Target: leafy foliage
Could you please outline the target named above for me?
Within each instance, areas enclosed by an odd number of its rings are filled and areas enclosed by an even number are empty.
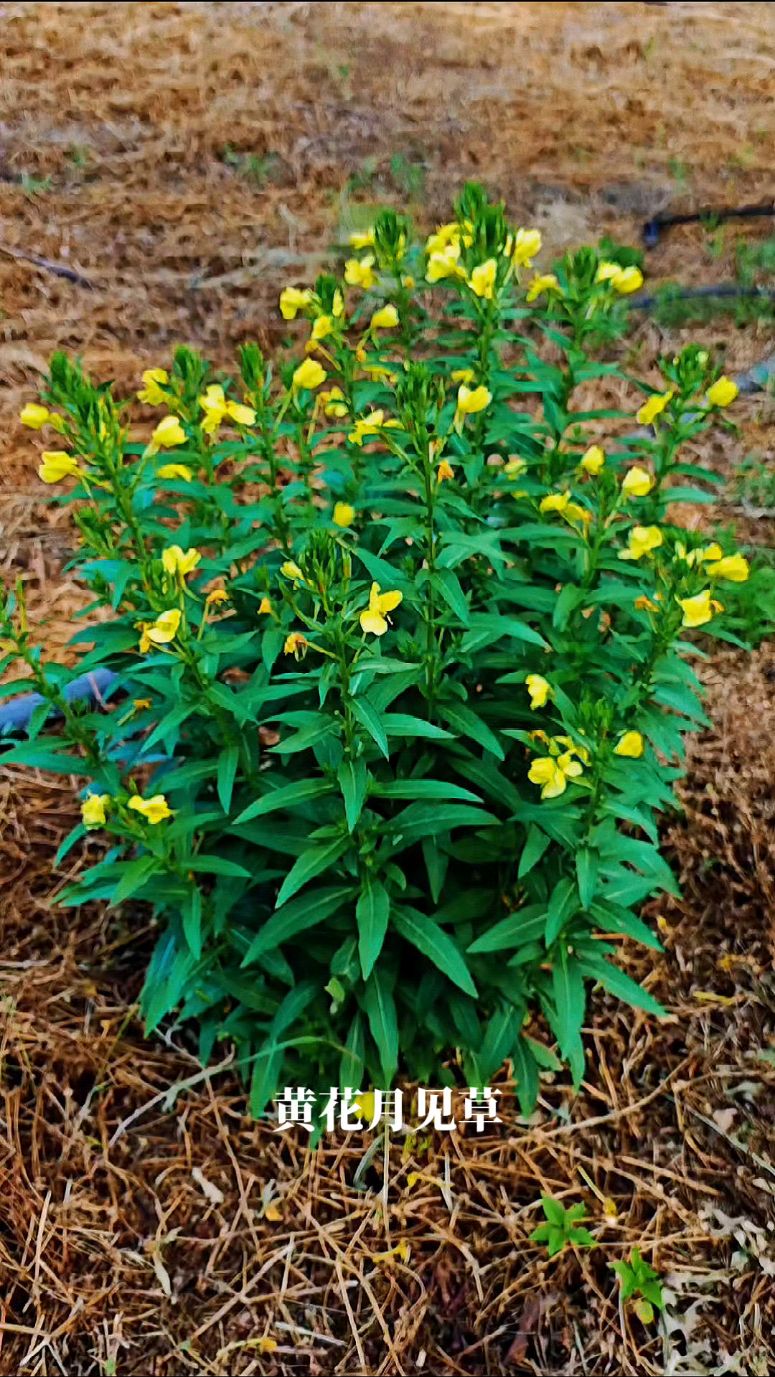
[[[580,1247],[595,1247],[595,1241],[591,1233],[581,1222],[587,1217],[585,1204],[581,1202],[566,1209],[561,1202],[543,1195],[541,1201],[545,1219],[530,1235],[531,1242],[545,1243],[549,1258],[558,1254],[568,1245]]]
[[[636,913],[644,898],[677,885],[657,846],[656,816],[672,803],[685,732],[705,723],[687,630],[712,623],[720,635],[749,566],[741,555],[690,537],[665,521],[667,504],[708,498],[715,476],[679,455],[734,398],[734,388],[696,347],[662,363],[664,391],[655,393],[595,352],[624,328],[627,295],[641,284],[640,268],[585,248],[535,276],[540,234],[515,227],[473,184],[462,192],[455,221],[418,246],[406,217],[385,211],[356,241],[343,273],[281,294],[283,318],[310,323],[303,361],[269,364],[254,344],[240,349],[237,385],[182,347],[169,368],[147,371],[139,401],[162,412],[149,441],[135,439],[124,401],[58,354],[41,397],[21,417],[32,429],[52,428],[63,448],[44,451],[39,474],[71,505],[81,543],[71,562],[101,610],[75,638],[84,651],[76,670],[115,669],[118,688],[100,708],[64,698],[73,671],[41,662],[19,592],[7,594],[1,622],[7,657],[24,659],[46,703],[3,760],[83,778],[83,820],[61,847],[60,857],[95,830],[109,843],[61,898],[65,902],[150,903],[161,926],[142,997],[149,1032],[170,1016],[196,1021],[203,1061],[220,1040],[236,1043],[256,1115],[281,1085],[386,1084],[396,1075],[482,1085],[510,1058],[523,1112],[530,1113],[555,1042],[577,1085],[585,1067],[582,1030],[591,988],[599,985],[653,1015],[660,1006],[616,964],[620,939],[660,946]],[[588,405],[589,384],[612,386],[628,407]],[[633,400],[646,433],[632,431]]]
[[[642,1258],[638,1248],[632,1248],[629,1260],[608,1264],[619,1278],[621,1298],[623,1302],[633,1297],[637,1297],[636,1312],[644,1324],[652,1322],[655,1310],[662,1310],[664,1306],[661,1281],[658,1272]]]

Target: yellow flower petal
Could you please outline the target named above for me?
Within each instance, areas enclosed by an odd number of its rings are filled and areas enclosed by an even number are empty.
[[[736,383],[723,374],[708,390],[706,399],[710,406],[723,408],[731,404],[739,394],[739,389]]]
[[[639,497],[646,496],[654,486],[654,478],[648,471],[637,465],[628,470],[622,482],[622,492],[631,497]]]
[[[636,419],[642,425],[651,425],[656,417],[662,414],[674,396],[674,392],[671,388],[666,393],[653,395],[646,400],[637,412]]]
[[[619,756],[636,759],[641,757],[644,752],[644,739],[641,733],[635,730],[631,730],[624,733],[618,742],[614,749],[614,754]]]
[[[332,515],[332,519],[334,524],[341,528],[346,528],[352,525],[356,515],[354,507],[348,503],[344,502],[337,502],[334,507]]]
[[[164,794],[157,794],[147,800],[136,794],[129,798],[127,806],[141,815],[153,826],[173,816],[173,811],[170,809]]]
[[[313,390],[321,385],[325,380],[327,376],[325,369],[315,360],[308,358],[303,361],[295,370],[293,374],[292,383],[294,390],[302,389]]]

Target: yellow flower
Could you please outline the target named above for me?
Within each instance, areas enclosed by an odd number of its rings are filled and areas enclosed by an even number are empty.
[[[340,419],[346,416],[348,410],[343,391],[337,385],[324,393],[320,393],[318,398],[325,414],[330,417]]]
[[[325,369],[315,360],[307,358],[295,369],[292,379],[292,385],[294,390],[302,389],[313,390],[321,385],[325,380],[327,376]]]
[[[175,447],[186,443],[187,438],[184,429],[176,416],[168,415],[161,420],[154,429],[148,448],[148,453],[152,455],[163,449]]]
[[[635,526],[630,531],[628,537],[628,545],[626,549],[619,552],[619,558],[623,560],[639,560],[644,556],[651,553],[663,544],[663,537],[659,528],[655,526]]]
[[[202,424],[202,430],[208,434],[213,434],[227,415],[239,425],[252,425],[256,418],[255,411],[248,406],[226,399],[223,389],[219,384],[211,384],[198,399],[200,405],[206,414]]]
[[[464,270],[459,264],[461,249],[459,242],[451,242],[441,249],[435,249],[429,253],[426,269],[426,281],[434,283],[451,276],[465,276]]]
[[[402,602],[402,592],[395,590],[381,593],[379,583],[373,582],[371,586],[368,608],[361,612],[359,620],[364,632],[380,636],[388,630],[389,620],[385,615],[397,607]]]
[[[631,294],[639,290],[643,284],[643,273],[636,265],[618,269],[620,270],[611,278],[613,289],[621,295]]]
[[[308,642],[305,636],[300,633],[293,632],[288,635],[285,640],[283,649],[284,655],[289,655],[293,654],[297,659],[303,658]]]
[[[392,304],[387,304],[373,313],[370,323],[370,329],[390,329],[399,326],[399,317],[396,307]]]
[[[268,614],[272,614],[272,603],[268,596],[264,596],[261,600],[257,612],[258,615]]]
[[[593,518],[591,512],[580,505],[570,501],[562,514],[564,518],[572,525],[578,523],[585,525],[590,524]]]
[[[643,425],[651,425],[656,417],[664,411],[674,396],[674,390],[671,389],[661,394],[655,394],[648,398],[645,403],[641,406],[636,414],[637,421]]]
[[[401,278],[402,285],[408,290],[413,290],[415,286],[415,280],[413,276],[409,274],[404,274]]]
[[[713,615],[724,610],[723,605],[712,598],[711,590],[707,589],[691,597],[676,600],[683,610],[682,627],[693,628],[703,625],[712,619]]]
[[[654,486],[654,478],[650,473],[641,467],[635,466],[628,470],[622,482],[622,492],[631,497],[642,497],[647,495]]]
[[[226,402],[223,388],[216,383],[207,387],[206,392],[198,398],[199,405],[205,412],[205,417],[201,425],[202,430],[207,434],[214,434],[226,415]]]
[[[514,237],[512,260],[515,267],[525,266],[530,269],[534,257],[540,252],[542,245],[542,238],[540,232],[535,229],[518,228]]]
[[[565,792],[568,779],[576,778],[583,774],[583,767],[568,751],[557,757],[540,757],[533,761],[527,776],[531,782],[542,786],[541,798],[554,798]]]
[[[621,269],[618,263],[611,261],[601,261],[598,267],[595,278],[595,283],[602,283],[612,281],[620,273]]]
[[[139,698],[133,700],[133,707],[136,713],[145,710],[150,710],[152,707],[152,700],[147,698]]]
[[[374,231],[372,226],[364,231],[356,231],[351,233],[349,237],[349,242],[352,248],[358,251],[374,246]]]
[[[510,457],[505,464],[503,471],[508,478],[514,480],[521,476],[527,470],[527,461],[519,457]]]
[[[46,424],[53,424],[52,415],[46,407],[35,403],[28,403],[23,407],[19,418],[22,425],[34,430],[39,430]],[[56,415],[55,419],[59,424],[55,425],[55,429],[61,430],[61,418]]]
[[[331,306],[331,313],[335,319],[339,319],[344,313],[344,298],[340,289],[336,288],[333,294]]]
[[[313,294],[310,288],[300,289],[293,287],[286,287],[281,293],[279,301],[280,309],[283,319],[288,320],[295,319],[299,311],[303,310],[312,302]]]
[[[353,523],[356,514],[353,506],[345,502],[337,502],[334,507],[332,517],[334,524],[341,528],[347,528]]]
[[[368,413],[366,417],[355,419],[353,430],[348,435],[348,440],[355,445],[361,446],[365,438],[379,433],[382,428],[397,427],[400,423],[394,419],[385,419],[383,410],[378,409]]]
[[[216,588],[209,591],[206,596],[206,603],[209,605],[222,605],[226,603],[230,600],[230,596],[227,590],[223,588]]]
[[[624,733],[618,742],[614,749],[614,754],[619,756],[636,759],[641,757],[644,752],[644,740],[641,733],[635,730],[631,730]]]
[[[87,827],[103,826],[107,819],[107,809],[111,802],[111,797],[107,794],[100,795],[90,794],[81,802],[81,815],[83,823]]]
[[[473,292],[482,299],[490,300],[494,299],[497,270],[497,261],[492,258],[474,267],[467,281]]]
[[[157,471],[157,477],[164,479],[179,480],[186,482],[191,482],[193,478],[193,472],[189,466],[181,464],[167,464],[160,467]]]
[[[140,623],[141,634],[140,647],[141,653],[146,653],[155,645],[162,645],[170,643],[177,635],[182,617],[181,611],[177,609],[170,609],[160,614],[153,623]]]
[[[750,567],[747,559],[738,552],[707,564],[706,571],[710,577],[723,579],[735,582],[745,582],[750,576]]]
[[[567,490],[561,493],[551,493],[546,495],[541,501],[539,505],[539,512],[543,513],[556,511],[562,514],[567,508],[570,502],[570,494]]]
[[[168,384],[169,376],[166,370],[161,368],[145,370],[142,374],[143,388],[136,394],[139,401],[152,406],[163,405],[168,401],[168,394],[162,390],[161,384]]]
[[[580,467],[587,473],[592,476],[598,476],[605,465],[605,454],[602,448],[597,445],[592,445],[585,452],[580,462]]]
[[[569,754],[575,754],[584,764],[589,764],[590,760],[590,754],[587,748],[574,742],[572,738],[566,735],[559,735],[549,740],[549,747],[550,753],[554,756],[561,754],[560,747],[564,746]]]
[[[292,560],[287,560],[280,567],[280,573],[284,576],[296,582],[304,582],[304,576],[302,571],[296,562]]]
[[[528,287],[526,295],[526,300],[529,304],[533,302],[541,295],[546,292],[552,291],[561,292],[556,274],[545,274],[534,277]]]
[[[538,674],[529,674],[524,681],[530,697],[530,709],[534,710],[545,706],[553,691],[549,682],[542,676]]]
[[[487,408],[492,400],[492,394],[483,384],[471,390],[466,384],[461,384],[458,390],[454,423],[455,429],[461,431],[464,417],[471,414],[476,414]]]
[[[154,825],[173,816],[173,812],[170,808],[164,795],[158,794],[144,800],[140,795],[134,795],[129,798],[127,807],[142,815],[150,825]]]
[[[450,480],[454,478],[454,470],[447,460],[443,459],[438,466],[436,475],[438,484],[446,480]]]
[[[44,451],[41,456],[42,461],[38,469],[38,474],[42,481],[48,484],[60,483],[65,477],[79,477],[82,471],[76,457],[64,451]]]
[[[373,255],[369,255],[359,260],[354,258],[346,261],[344,269],[344,279],[348,285],[367,290],[375,285],[377,280],[373,270],[374,259]]]
[[[438,227],[436,231],[428,237],[425,247],[426,254],[430,255],[437,252],[442,252],[451,244],[459,245],[462,233],[462,227],[456,222],[450,222]]]
[[[451,380],[459,384],[462,383],[467,385],[475,380],[475,373],[473,369],[469,368],[463,368],[452,371],[451,376]]]
[[[227,412],[230,417],[237,425],[245,426],[254,425],[256,418],[256,413],[252,407],[232,401],[227,401]]]
[[[703,548],[698,548],[686,553],[684,546],[677,542],[675,546],[675,553],[684,560],[690,567],[711,561],[720,561],[723,556],[723,550],[716,541]]]
[[[316,342],[325,339],[332,331],[334,327],[333,317],[329,315],[321,315],[314,321],[310,336],[310,342]]]
[[[173,575],[179,574],[182,578],[194,569],[201,559],[201,553],[193,547],[184,551],[179,545],[175,544],[162,550],[161,558],[164,569],[168,574]]]
[[[735,400],[739,393],[737,384],[723,374],[708,390],[706,397],[708,405],[721,408],[727,407]]]

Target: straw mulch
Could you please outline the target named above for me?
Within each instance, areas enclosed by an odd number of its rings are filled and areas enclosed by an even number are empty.
[[[0,1128],[0,1374],[132,1375],[287,1373],[769,1373],[775,1364],[775,1000],[772,981],[775,898],[772,780],[775,773],[775,655],[765,646],[751,658],[724,651],[704,668],[714,728],[692,744],[684,814],[667,825],[665,843],[683,882],[683,897],[650,906],[666,950],[655,960],[632,954],[632,970],[670,1010],[661,1025],[596,996],[588,1028],[589,1078],[575,1099],[562,1077],[546,1078],[534,1121],[521,1123],[503,1080],[503,1125],[434,1139],[337,1137],[310,1154],[302,1138],[250,1123],[228,1064],[203,1077],[180,1031],[145,1042],[133,1011],[152,936],[144,912],[58,911],[54,899],[80,855],[52,875],[52,854],[77,813],[71,783],[0,769],[2,1124]],[[277,342],[276,293],[285,280],[308,277],[358,202],[412,199],[423,224],[446,217],[451,194],[467,175],[482,178],[557,248],[609,233],[635,241],[641,219],[664,206],[754,201],[770,194],[772,32],[766,4],[219,4],[67,5],[4,5],[0,102],[0,388],[2,561],[6,578],[22,577],[46,653],[62,659],[84,595],[63,570],[72,535],[62,513],[44,510],[34,479],[34,445],[13,419],[55,346],[81,352],[92,369],[129,387],[179,339],[197,344],[221,366],[241,339]],[[551,1260],[530,1241],[543,1193],[586,1205],[599,1247]],[[644,1325],[619,1298],[610,1264],[635,1247],[662,1273],[669,1301],[667,1323]],[[728,275],[732,234],[712,261],[699,231],[677,231],[649,257],[652,274],[700,282]],[[773,351],[771,334],[716,325],[699,334],[740,368]],[[718,464],[772,442],[772,409],[759,398],[741,405],[742,439],[718,448]],[[698,332],[663,332],[644,321],[631,343],[641,367]],[[772,541],[768,521],[746,534]]]

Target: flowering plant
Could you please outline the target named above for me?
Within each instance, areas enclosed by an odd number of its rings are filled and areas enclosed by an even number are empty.
[[[622,938],[660,947],[636,911],[646,897],[676,884],[659,847],[655,817],[672,802],[685,732],[704,722],[688,630],[724,631],[725,610],[749,572],[743,555],[682,531],[666,519],[668,504],[706,500],[714,475],[679,455],[734,399],[736,388],[698,347],[661,361],[664,384],[656,392],[597,355],[622,327],[626,299],[643,281],[638,269],[583,248],[538,275],[539,232],[509,225],[502,208],[467,186],[453,220],[418,245],[405,217],[385,212],[355,242],[342,274],[282,291],[282,318],[306,329],[303,360],[271,366],[253,344],[241,347],[236,384],[181,347],[170,368],[146,371],[139,402],[156,411],[149,438],[137,440],[125,403],[58,354],[39,402],[24,407],[25,425],[53,429],[62,448],[43,452],[39,474],[71,507],[81,541],[73,562],[103,613],[74,639],[91,644],[76,669],[111,668],[117,677],[107,704],[71,702],[63,690],[75,671],[40,663],[19,594],[7,594],[1,619],[8,656],[24,659],[44,699],[25,740],[2,759],[83,778],[82,821],[60,847],[59,858],[94,833],[105,840],[62,902],[151,903],[160,926],[141,1001],[149,1030],[174,1013],[197,1022],[203,1062],[219,1039],[236,1044],[257,1115],[282,1083],[388,1085],[397,1075],[483,1085],[509,1060],[524,1113],[534,1105],[541,1071],[566,1062],[577,1085],[584,1069],[582,1029],[589,990],[598,985],[656,1015],[658,1003],[616,963]],[[615,381],[629,407],[578,405],[583,390]]]

